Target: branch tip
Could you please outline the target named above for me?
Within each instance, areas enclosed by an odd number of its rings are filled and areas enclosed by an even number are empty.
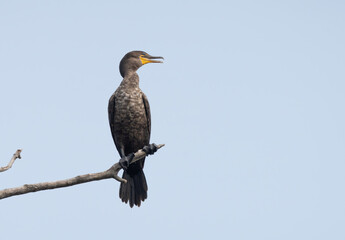
[[[0,172],[2,172],[6,171],[11,168],[14,162],[17,158],[21,159],[20,153],[22,152],[22,149],[18,149],[13,155],[12,159],[10,161],[7,166],[3,167],[0,167]]]

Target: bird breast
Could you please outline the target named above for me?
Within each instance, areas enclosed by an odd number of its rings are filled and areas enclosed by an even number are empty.
[[[129,127],[135,126],[135,128],[145,126],[146,124],[146,114],[141,91],[139,88],[131,89],[121,89],[121,88],[116,91],[115,96],[116,107],[115,114],[115,123]]]

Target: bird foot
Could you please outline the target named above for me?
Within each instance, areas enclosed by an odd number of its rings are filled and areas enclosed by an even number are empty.
[[[154,144],[147,145],[149,146],[144,146],[142,150],[147,154],[145,155],[153,155],[157,150],[158,149],[156,144],[152,143]]]
[[[122,169],[127,170],[127,169],[129,166],[134,157],[134,153],[132,153],[128,155],[123,157],[119,160],[119,163],[122,168]]]

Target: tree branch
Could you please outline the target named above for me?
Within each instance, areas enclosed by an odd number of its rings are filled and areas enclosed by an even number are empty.
[[[20,187],[12,188],[5,189],[0,191],[0,199],[2,199],[17,195],[18,195],[45,190],[66,187],[72,186],[78,184],[106,179],[113,178],[120,182],[126,183],[127,181],[119,177],[118,173],[122,168],[118,162],[111,167],[107,170],[102,172],[82,175],[77,176],[73,178],[51,182],[46,182],[34,184],[26,184]],[[136,152],[134,157],[130,164],[132,164],[137,161],[148,155],[141,149]],[[158,150],[165,145],[163,144],[156,145]],[[20,151],[17,158],[20,158]],[[19,151],[18,149],[16,153]]]
[[[18,149],[13,155],[12,159],[10,161],[7,166],[2,167],[0,168],[0,172],[2,172],[6,171],[11,168],[13,164],[17,158],[21,159],[20,152],[21,154],[22,149]]]

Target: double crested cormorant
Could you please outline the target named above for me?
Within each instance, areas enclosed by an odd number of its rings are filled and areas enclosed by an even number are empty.
[[[114,141],[121,158],[120,163],[124,170],[122,178],[126,179],[128,183],[121,183],[119,195],[123,202],[128,203],[132,208],[134,204],[139,207],[143,201],[147,198],[147,192],[148,188],[143,170],[145,158],[129,165],[129,162],[136,151],[143,148],[150,152],[154,152],[156,150],[154,145],[149,145],[151,126],[151,119],[149,102],[146,96],[139,87],[139,77],[136,71],[142,66],[147,63],[160,63],[162,62],[154,59],[164,59],[161,57],[154,57],[142,51],[133,51],[126,54],[122,59],[119,67],[121,75],[123,79],[120,85],[110,98],[108,108],[109,121],[112,135]]]

